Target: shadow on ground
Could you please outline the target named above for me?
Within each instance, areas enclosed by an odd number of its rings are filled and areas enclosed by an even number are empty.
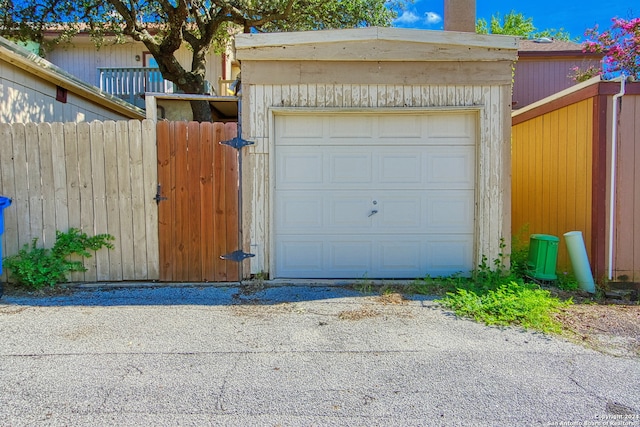
[[[307,284],[285,285],[263,284],[257,285],[253,283],[245,284],[234,283],[228,286],[199,284],[195,285],[176,284],[134,285],[123,287],[116,285],[94,286],[89,287],[73,286],[65,288],[55,295],[38,293],[14,292],[8,289],[0,300],[0,304],[43,307],[60,306],[153,306],[196,305],[208,306],[225,305],[271,305],[287,303],[370,296],[375,294],[358,291],[349,285],[317,285]],[[414,300],[432,300],[438,297],[416,295],[408,298]]]

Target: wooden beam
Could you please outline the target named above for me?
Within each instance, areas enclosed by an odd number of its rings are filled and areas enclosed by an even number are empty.
[[[243,79],[245,85],[264,84],[399,84],[407,85],[448,84],[481,85],[510,85],[512,80],[511,62],[507,61],[481,62],[483,63],[462,61],[454,62],[341,62],[301,61],[264,61],[256,62],[251,61],[243,63]]]

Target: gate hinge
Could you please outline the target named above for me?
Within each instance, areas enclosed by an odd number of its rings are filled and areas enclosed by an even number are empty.
[[[245,140],[239,137],[235,137],[235,138],[225,141],[221,141],[220,144],[227,145],[239,150],[246,146],[253,145],[256,143],[252,141]]]
[[[247,258],[254,257],[255,257],[255,254],[247,253],[246,253],[241,250],[236,250],[234,252],[220,256],[220,258],[224,260],[228,260],[238,262],[240,262]]]

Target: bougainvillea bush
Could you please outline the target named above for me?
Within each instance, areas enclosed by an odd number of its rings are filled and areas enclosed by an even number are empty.
[[[585,34],[586,40],[583,46],[585,52],[594,52],[603,54],[602,69],[598,72],[605,78],[610,78],[623,74],[640,80],[640,17],[628,19],[613,18],[611,28],[600,33],[597,26],[586,31]]]

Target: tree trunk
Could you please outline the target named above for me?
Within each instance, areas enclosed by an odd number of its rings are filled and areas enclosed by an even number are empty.
[[[180,91],[186,94],[192,94],[203,95],[205,90],[204,67],[204,61],[200,59],[201,67],[196,60],[193,65],[198,71],[187,71],[178,63],[173,54],[165,54],[159,51],[158,54],[154,54],[161,72],[164,78],[174,83]],[[201,122],[212,122],[213,120],[211,109],[208,101],[202,100],[191,100],[190,104],[192,111],[194,121]]]
[[[212,115],[210,106],[208,101],[200,100],[191,100],[190,103],[193,115],[193,120],[199,122],[212,122]]]

